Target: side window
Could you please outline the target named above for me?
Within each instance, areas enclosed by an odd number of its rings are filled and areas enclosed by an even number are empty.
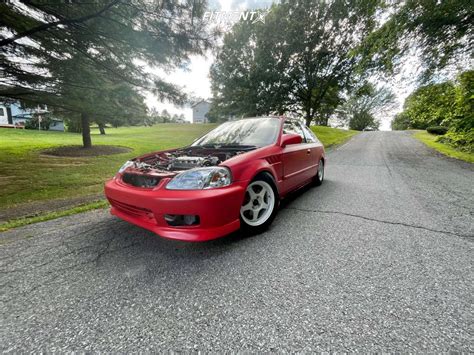
[[[0,108],[0,116],[4,116],[5,115],[4,112],[4,108]]]
[[[303,144],[306,140],[305,141],[305,136],[299,124],[289,121],[285,121],[283,127],[283,133],[286,134],[297,134],[301,136]]]
[[[306,138],[306,142],[311,143],[318,143],[319,141],[315,135],[306,125],[302,125],[302,128],[304,132]]]

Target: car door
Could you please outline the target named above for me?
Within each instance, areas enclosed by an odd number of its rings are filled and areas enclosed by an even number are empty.
[[[283,134],[299,134],[302,138],[302,144],[294,144],[288,145],[282,149],[283,177],[283,187],[285,192],[292,190],[304,184],[309,178],[308,164],[311,156],[311,150],[306,147],[306,139],[300,124],[294,121],[285,121],[283,127]]]
[[[314,134],[305,124],[301,124],[301,127],[305,136],[307,152],[309,152],[309,158],[307,162],[308,166],[308,178],[314,177],[317,171],[318,165],[321,158],[323,154],[323,148],[321,143]]]

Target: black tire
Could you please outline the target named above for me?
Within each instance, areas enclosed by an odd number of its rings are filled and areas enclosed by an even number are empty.
[[[315,176],[313,179],[313,185],[315,186],[319,186],[323,183],[324,179],[324,160],[321,159],[319,162],[317,171]],[[322,171],[319,170],[322,169]]]
[[[276,216],[277,212],[278,212],[279,200],[278,190],[277,189],[274,181],[271,175],[267,173],[263,173],[258,175],[249,183],[244,199],[239,216],[240,216],[241,229],[246,232],[253,234],[258,234],[268,229],[271,224]],[[260,181],[262,185],[269,186],[273,192],[273,198],[270,202],[272,203],[271,212],[267,218],[262,218],[263,223],[256,225],[252,225],[252,222],[248,220],[250,216],[248,213],[248,211],[242,212],[242,208],[248,205],[250,198],[248,190],[251,185],[254,192],[254,189],[260,186]],[[267,195],[267,202],[269,201]],[[252,217],[254,212],[252,210]]]

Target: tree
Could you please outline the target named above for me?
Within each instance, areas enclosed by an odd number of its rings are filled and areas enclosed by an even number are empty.
[[[364,49],[366,59],[378,67],[386,70],[390,73],[404,62],[401,58],[415,47],[421,52],[420,58],[425,66],[421,78],[426,81],[438,70],[444,68],[451,63],[453,59],[459,58],[465,55],[469,55],[472,50],[473,40],[472,35],[474,19],[474,5],[473,1],[457,0],[442,1],[434,0],[408,0],[388,2],[386,13],[393,13],[384,24],[375,32],[368,37]]]
[[[359,112],[355,112],[349,121],[349,129],[356,130],[360,131],[368,129],[374,130],[378,130],[380,123],[372,114],[366,111],[361,111]]]
[[[146,0],[125,1],[121,0],[105,0],[84,3],[56,2],[28,2],[23,4],[6,2],[0,4],[0,10],[3,30],[0,35],[0,70],[3,74],[0,83],[0,96],[21,100],[26,102],[46,104],[58,114],[69,115],[71,120],[81,120],[84,148],[91,145],[89,125],[92,120],[102,122],[109,119],[117,124],[123,123],[130,114],[134,119],[143,113],[143,101],[139,96],[145,91],[151,91],[160,98],[176,102],[183,102],[184,96],[175,86],[158,77],[145,72],[144,63],[170,70],[188,60],[190,54],[200,54],[212,44],[212,38],[206,31],[202,16],[206,5],[200,0],[150,2]]]
[[[358,130],[363,130],[368,128],[377,130],[381,122],[375,117],[384,115],[392,109],[395,102],[395,96],[393,92],[386,87],[376,88],[372,83],[363,82],[353,89],[349,97],[338,110],[339,119],[347,124],[351,129]]]
[[[431,84],[420,87],[407,97],[404,104],[404,114],[410,118],[410,127],[417,129],[425,129],[430,126],[436,126],[441,125],[445,122],[449,122],[453,118],[455,103],[455,88],[452,82],[443,82],[445,83]]]
[[[448,81],[435,84],[431,84],[423,86],[414,91],[405,101],[404,106],[404,111],[397,115],[392,123],[392,129],[398,129],[416,128],[424,129],[430,126],[436,126],[441,125],[450,129],[448,133],[437,138],[437,140],[450,145],[456,148],[470,152],[474,152],[474,71],[471,70],[460,73],[457,77],[456,81],[452,82]]]
[[[401,112],[397,114],[396,114],[394,118],[391,123],[391,126],[392,130],[406,130],[412,127],[409,125],[411,124],[409,116],[407,116],[405,112]]]
[[[374,30],[376,11],[380,3],[376,0],[323,1],[317,0],[303,0],[295,1],[283,0],[280,4],[272,6],[271,10],[265,19],[265,24],[259,23],[251,25],[242,21],[236,24],[231,32],[225,36],[223,46],[211,71],[213,95],[213,115],[259,115],[271,113],[303,112],[308,126],[316,116],[320,123],[327,124],[327,119],[340,102],[338,98],[340,91],[350,86],[352,75],[360,59],[355,50],[362,44],[362,40]]]
[[[457,77],[454,90],[455,102],[455,106],[454,113],[446,118],[443,122],[444,125],[450,127],[450,130],[454,132],[466,132],[474,130],[474,69],[460,73]]]
[[[164,109],[161,114],[161,116],[164,124],[165,123],[170,122],[171,120],[171,116],[166,109]]]
[[[144,119],[144,125],[147,126],[151,126],[157,123],[161,122],[161,117],[159,112],[156,108],[152,107],[154,108],[149,109]]]
[[[245,22],[239,22],[234,26],[232,31],[228,33],[224,36],[223,45],[210,71],[212,92],[214,97],[212,101],[209,116],[210,122],[216,122],[222,120],[221,118],[231,115],[238,115],[255,116],[269,113],[263,108],[259,107],[258,92],[257,84],[255,79],[256,75],[254,66],[256,46],[255,46],[257,31],[260,26],[258,23],[251,25]]]

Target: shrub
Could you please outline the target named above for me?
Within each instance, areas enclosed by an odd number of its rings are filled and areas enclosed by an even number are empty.
[[[449,132],[445,135],[441,136],[436,139],[439,142],[447,144],[455,148],[465,152],[474,153],[474,128],[469,131],[465,132]]]
[[[38,117],[39,116],[35,115],[29,119],[25,121],[25,128],[28,129],[38,129],[39,122]],[[49,130],[51,123],[51,118],[47,116],[43,116],[40,124],[41,126],[41,130]]]
[[[66,126],[66,128],[68,132],[77,133],[81,133],[82,131],[82,127],[81,122],[79,117],[74,117],[76,116],[70,115],[73,117],[67,117],[64,119]]]
[[[447,127],[439,126],[431,126],[426,129],[428,133],[434,134],[437,135],[444,135],[448,132],[448,128]]]

